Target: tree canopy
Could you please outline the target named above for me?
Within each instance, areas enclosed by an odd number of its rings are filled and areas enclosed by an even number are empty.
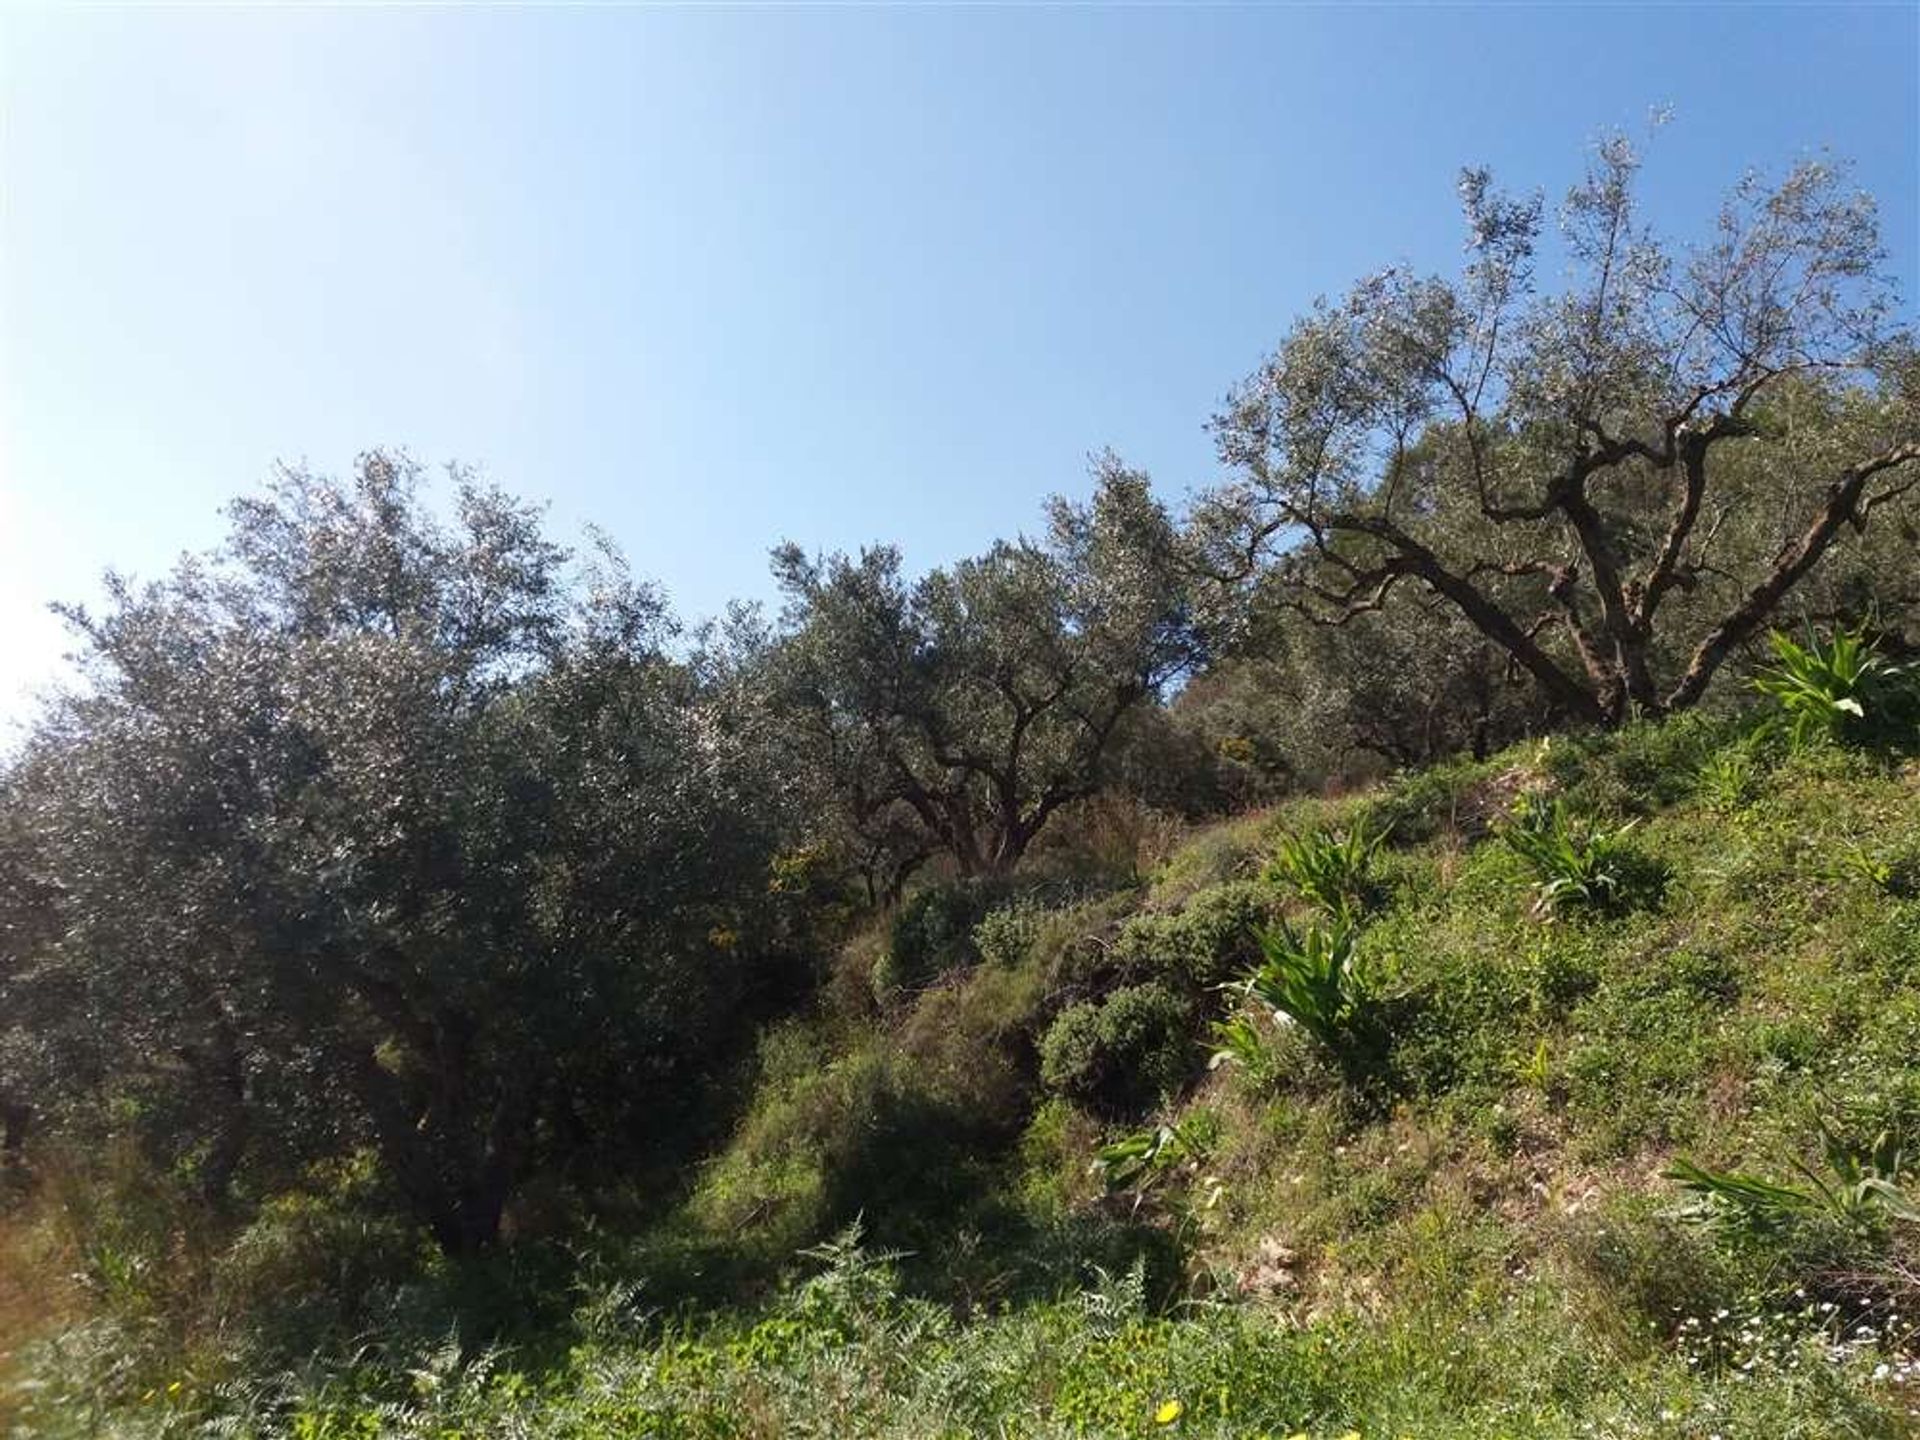
[[[288,472],[267,496],[235,505],[228,546],[143,589],[116,583],[105,614],[74,612],[93,685],[62,703],[8,777],[4,899],[10,956],[30,946],[40,971],[71,994],[68,1021],[107,1088],[139,1102],[218,1194],[255,1136],[280,1160],[371,1143],[407,1204],[450,1252],[490,1244],[509,1193],[532,1170],[675,1135],[779,945],[765,913],[765,873],[779,835],[779,789],[661,645],[670,625],[663,603],[606,552],[584,567],[542,535],[533,511],[461,479],[450,521],[434,518],[406,461],[371,454],[346,484]]]
[[[1563,288],[1541,286],[1543,203],[1501,195],[1483,169],[1462,175],[1469,261],[1456,280],[1385,269],[1296,322],[1267,364],[1233,392],[1213,426],[1230,477],[1196,507],[1194,536],[1205,574],[1238,593],[1252,586],[1311,619],[1337,624],[1383,607],[1407,583],[1457,611],[1568,721],[1600,725],[1697,704],[1720,668],[1849,537],[1879,522],[1920,486],[1920,364],[1912,331],[1900,321],[1870,197],[1849,189],[1841,167],[1809,160],[1775,183],[1750,174],[1731,192],[1708,239],[1688,247],[1660,240],[1636,208],[1636,152],[1612,137],[1560,209],[1559,242],[1570,272]]]
[[[1008,870],[1059,807],[1097,791],[1118,726],[1193,660],[1172,523],[1141,475],[1108,458],[1098,466],[1098,492],[1088,506],[1053,502],[1047,539],[1000,542],[984,554],[909,581],[898,550],[883,546],[815,561],[790,545],[776,551],[773,568],[788,601],[770,669],[799,763],[824,777],[841,819],[890,892],[933,853],[948,855],[963,876]]]

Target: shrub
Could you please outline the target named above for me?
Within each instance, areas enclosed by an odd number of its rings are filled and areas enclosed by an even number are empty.
[[[1393,836],[1397,844],[1420,843],[1444,832],[1475,829],[1483,817],[1478,797],[1500,778],[1500,766],[1495,762],[1455,760],[1396,777],[1384,793],[1367,804],[1354,828]]]
[[[1152,983],[1121,987],[1101,1002],[1083,1002],[1064,1009],[1049,1029],[1041,1045],[1041,1073],[1044,1084],[1067,1097],[1109,1114],[1136,1113],[1178,1087],[1191,1070],[1190,1009],[1186,1001],[1163,985]]]
[[[990,911],[973,928],[971,939],[972,950],[985,964],[1014,969],[1027,959],[1044,925],[1046,912],[1035,904],[1016,902]]]
[[[1136,915],[1123,924],[1115,936],[1109,959],[1122,975],[1154,977],[1177,987],[1212,987],[1245,968],[1257,957],[1251,930],[1269,920],[1274,905],[1270,890],[1254,882],[1236,881],[1210,887],[1195,893],[1179,911]]]
[[[881,994],[922,989],[947,971],[973,964],[981,957],[973,944],[974,927],[1004,899],[1005,886],[997,881],[979,880],[927,886],[907,899],[895,915],[890,928],[888,949],[874,970],[875,990]]]

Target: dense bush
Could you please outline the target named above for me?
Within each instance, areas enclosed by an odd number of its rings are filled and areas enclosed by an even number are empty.
[[[35,1086],[111,1130],[132,1119],[164,1163],[187,1169],[216,1208],[253,1185],[289,1188],[307,1163],[372,1151],[395,1201],[449,1253],[474,1254],[494,1245],[519,1187],[535,1174],[641,1170],[704,1142],[754,1017],[798,999],[811,926],[767,880],[790,818],[747,697],[721,693],[666,650],[673,627],[662,601],[609,553],[578,559],[543,535],[538,514],[499,492],[463,482],[443,520],[407,461],[374,454],[345,482],[288,471],[267,495],[235,504],[228,544],[144,588],[115,581],[101,614],[74,614],[91,684],[59,700],[13,762],[1,792],[0,927],[10,937],[0,987],[46,1020],[30,1059],[61,1062]]]
[[[1047,910],[1040,905],[1015,902],[992,910],[975,925],[971,937],[972,948],[979,958],[989,964],[1005,968],[1016,968],[1027,960],[1046,922]]]
[[[879,993],[919,990],[950,970],[975,964],[981,956],[973,941],[974,928],[1007,897],[1007,886],[996,878],[927,885],[911,894],[896,911],[890,926],[888,947],[875,972],[874,986]]]
[[[1171,986],[1198,989],[1216,986],[1243,971],[1257,951],[1253,930],[1271,918],[1276,900],[1270,888],[1256,882],[1236,881],[1203,889],[1193,894],[1179,910],[1140,914],[1123,923],[1115,934],[1108,959],[1116,970],[1127,977],[1159,980]]]
[[[1188,1002],[1162,984],[1150,983],[1120,987],[1100,1002],[1080,1002],[1061,1012],[1047,1032],[1041,1046],[1041,1077],[1051,1089],[1103,1112],[1117,1114],[1138,1113],[1175,1089],[1195,1070],[1198,1057],[1192,1034],[1192,1011]]]

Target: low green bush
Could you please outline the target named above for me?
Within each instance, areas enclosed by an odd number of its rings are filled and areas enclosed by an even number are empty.
[[[1191,1036],[1193,1017],[1189,1002],[1162,984],[1150,983],[1122,987],[1098,1002],[1081,1002],[1064,1009],[1048,1030],[1041,1045],[1041,1076],[1048,1088],[1105,1114],[1139,1113],[1178,1087],[1196,1067],[1198,1053]]]
[[[1118,930],[1106,958],[1121,976],[1153,978],[1176,987],[1206,989],[1244,971],[1258,953],[1251,932],[1271,920],[1276,899],[1270,888],[1253,881],[1234,881],[1199,890],[1179,910],[1139,914],[1127,920]]]
[[[893,917],[889,930],[887,950],[874,968],[875,991],[885,995],[922,989],[948,971],[974,964],[981,958],[973,940],[975,927],[1008,898],[1005,882],[987,879],[927,885],[907,898]]]
[[[1015,968],[1028,960],[1044,927],[1047,911],[1036,903],[1017,901],[991,910],[974,925],[971,936],[972,951],[985,963],[1005,968]]]
[[[1583,813],[1650,814],[1686,798],[1694,789],[1701,765],[1711,756],[1751,730],[1753,724],[1743,716],[1691,712],[1663,721],[1637,721],[1616,731],[1558,736],[1538,748],[1543,774],[1551,789],[1565,798],[1570,809]]]
[[[1392,836],[1396,845],[1416,844],[1450,832],[1477,833],[1487,820],[1482,795],[1511,763],[1511,755],[1486,761],[1452,760],[1396,777],[1383,792],[1365,803],[1354,821],[1355,829]]]

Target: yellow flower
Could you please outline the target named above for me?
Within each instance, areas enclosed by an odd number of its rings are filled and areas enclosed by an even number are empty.
[[[1156,1423],[1162,1425],[1170,1425],[1180,1418],[1184,1408],[1182,1402],[1176,1398],[1164,1401],[1155,1411],[1154,1418]]]

